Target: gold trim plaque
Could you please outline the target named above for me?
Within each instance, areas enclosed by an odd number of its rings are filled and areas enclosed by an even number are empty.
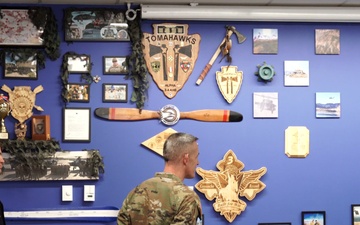
[[[289,157],[305,158],[309,153],[309,130],[304,126],[289,126],[285,131],[285,154]]]

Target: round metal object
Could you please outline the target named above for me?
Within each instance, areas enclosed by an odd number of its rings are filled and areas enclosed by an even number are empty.
[[[173,125],[177,123],[179,121],[180,117],[180,112],[176,106],[172,105],[166,105],[160,109],[160,118],[161,122],[167,125]]]
[[[269,65],[266,64],[262,66],[259,69],[259,74],[260,78],[266,81],[270,81],[273,77],[275,73],[273,67]]]
[[[131,21],[135,19],[137,15],[135,10],[131,9],[128,9],[125,14],[127,19],[127,20]]]

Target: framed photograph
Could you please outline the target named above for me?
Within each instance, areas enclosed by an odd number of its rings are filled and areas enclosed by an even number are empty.
[[[316,95],[316,117],[319,118],[340,118],[341,110],[340,93],[338,92],[317,92]]]
[[[1,9],[0,11],[1,15],[0,20],[0,46],[43,46],[43,40],[41,37],[44,31],[43,29],[37,29],[35,25],[34,25],[29,17],[28,13],[28,9]]]
[[[352,215],[352,221],[351,225],[359,225],[360,223],[360,204],[353,204],[351,205]]]
[[[103,86],[103,102],[123,102],[123,103],[128,101],[128,94],[127,96],[128,88],[128,84],[124,84],[108,83],[104,83]]]
[[[75,56],[68,56],[67,59],[67,64],[68,72],[71,73],[90,73],[90,56],[88,55],[77,55]]]
[[[303,211],[302,214],[302,223],[300,224],[307,225],[326,225],[326,212],[324,211]]]
[[[285,61],[284,64],[284,73],[285,71],[284,78],[284,86],[309,86],[309,75],[310,77],[309,70],[309,61]]]
[[[276,29],[253,29],[253,54],[277,54],[278,52],[278,30]]]
[[[69,102],[89,102],[90,100],[90,85],[86,83],[71,83],[67,84],[67,90]]]
[[[70,8],[65,10],[64,16],[65,32],[65,41],[130,41],[128,33],[128,26],[124,11],[112,9],[78,9]]]
[[[49,140],[51,139],[50,132],[50,116],[48,115],[33,115],[31,120],[32,124],[32,140]]]
[[[291,225],[291,223],[289,222],[282,222],[278,223],[258,223],[258,225]]]
[[[5,52],[4,59],[5,61],[3,65],[4,65],[3,78],[6,79],[26,79],[37,80],[38,78],[38,69],[37,64],[36,53],[32,54],[34,55],[29,56],[24,53],[15,53]]]
[[[338,29],[315,29],[315,53],[319,55],[339,55],[340,53],[340,30]]]
[[[125,56],[103,56],[103,74],[127,74],[128,72],[128,68]]]
[[[91,109],[89,108],[64,108],[63,111],[63,141],[66,142],[90,142],[91,140],[91,118],[90,113]]]
[[[253,117],[256,118],[278,118],[278,93],[276,92],[254,92],[253,95]]]

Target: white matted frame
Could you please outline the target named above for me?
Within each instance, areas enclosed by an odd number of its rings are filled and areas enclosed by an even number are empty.
[[[90,113],[91,109],[89,108],[64,108],[63,111],[63,141],[66,142],[90,142],[91,140],[91,117]]]
[[[256,118],[278,118],[278,93],[276,92],[254,92],[253,95],[253,117]]]
[[[310,77],[309,70],[309,61],[293,61],[289,60],[284,62],[284,86],[309,86],[309,75]]]

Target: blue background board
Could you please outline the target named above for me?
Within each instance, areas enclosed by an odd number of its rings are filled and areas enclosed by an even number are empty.
[[[245,164],[244,170],[255,170],[265,166],[268,172],[260,179],[267,186],[252,202],[242,198],[247,204],[246,210],[234,220],[233,224],[254,225],[261,222],[290,222],[294,225],[301,225],[301,211],[326,211],[326,225],[351,224],[351,205],[360,203],[359,189],[360,181],[357,177],[360,166],[358,162],[360,153],[357,135],[359,131],[358,113],[360,105],[357,98],[360,80],[358,71],[360,24],[350,23],[223,22],[189,21],[153,21],[143,20],[141,25],[144,32],[153,33],[152,24],[169,22],[189,24],[189,34],[199,33],[201,37],[199,56],[192,74],[182,89],[173,99],[166,98],[149,75],[150,85],[145,109],[158,110],[168,103],[177,106],[181,112],[203,109],[228,109],[242,113],[245,119],[239,123],[214,123],[189,120],[181,120],[171,128],[177,131],[191,133],[199,137],[200,157],[200,167],[207,170],[216,170],[216,164],[229,149],[233,150],[239,160]],[[36,104],[43,108],[44,112],[33,111],[37,115],[51,115],[51,136],[59,141],[63,150],[79,151],[83,149],[99,149],[105,164],[105,172],[98,181],[30,181],[0,182],[0,199],[3,203],[6,211],[23,210],[113,206],[120,207],[128,192],[141,181],[153,176],[155,172],[163,169],[163,158],[140,144],[169,127],[156,120],[138,121],[104,121],[91,114],[91,143],[74,143],[62,142],[62,108],[60,72],[62,57],[55,61],[47,60],[45,69],[39,71],[38,80],[21,80],[1,79],[1,85],[5,84],[11,88],[15,86],[29,86],[33,89],[41,84],[45,89],[36,96]],[[102,83],[129,83],[129,96],[132,90],[131,82],[120,75],[103,75],[103,56],[129,55],[131,50],[130,42],[74,42],[69,44],[65,42],[62,28],[63,12],[70,5],[51,5],[57,19],[61,38],[61,49],[62,55],[69,51],[91,55],[92,75],[101,75],[101,82],[91,84],[90,103],[69,103],[67,107],[91,107],[92,111],[99,107],[120,107],[135,108],[134,103],[102,103]],[[215,73],[228,63],[218,57],[208,75],[199,87],[195,84],[199,75],[209,61],[225,34],[225,25],[233,25],[248,39],[239,45],[233,35],[232,62],[244,75],[242,87],[236,99],[229,105],[222,96],[217,86]],[[288,158],[285,154],[285,131],[288,126],[306,126],[310,132],[310,154],[305,158]],[[279,100],[279,116],[275,119],[253,119],[253,92],[278,92]],[[254,28],[269,28],[278,29],[279,44],[278,54],[268,55],[253,55],[252,37]],[[315,92],[341,92],[341,118],[319,119],[315,117]],[[306,87],[284,87],[284,60],[309,60],[310,85]],[[315,55],[315,29],[340,29],[340,55]],[[228,224],[227,220],[213,209],[213,201],[208,201],[203,194],[199,192],[207,225]],[[276,73],[272,82],[266,83],[258,82],[255,74],[258,65],[264,62],[274,66]],[[92,202],[83,202],[83,187],[93,183],[96,187],[96,200]],[[61,185],[74,185],[73,202],[61,202]],[[8,224],[49,224],[49,221],[9,221]],[[8,116],[6,125],[13,139],[15,120]],[[201,179],[197,175],[193,180],[185,180],[186,185],[193,186]],[[80,75],[70,74],[70,82],[80,82]],[[68,224],[63,221],[51,221],[51,224]],[[76,222],[80,225],[88,222]]]

